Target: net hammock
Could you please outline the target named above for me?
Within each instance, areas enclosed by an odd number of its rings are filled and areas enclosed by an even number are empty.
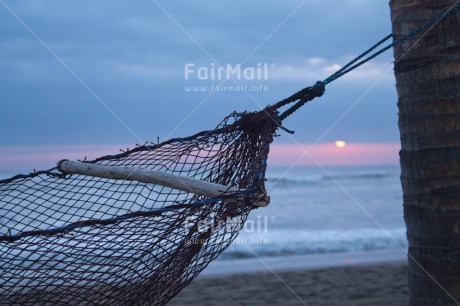
[[[58,166],[49,170],[14,177],[0,182],[1,234],[0,238],[1,278],[0,296],[2,304],[60,304],[64,305],[97,304],[101,305],[132,304],[140,305],[165,304],[193,279],[213,260],[229,246],[238,233],[251,210],[269,204],[264,185],[269,146],[281,121],[275,105],[255,113],[233,113],[224,119],[215,129],[184,138],[173,139],[156,145],[143,145],[117,155],[102,157],[92,161],[77,162],[61,161]],[[213,192],[198,190],[209,186],[218,188]],[[157,174],[166,175],[166,179],[159,178]]]
[[[293,133],[282,126],[282,121],[310,100],[323,95],[326,85],[370,60],[397,44],[410,38],[460,10],[460,5],[455,5],[450,10],[379,50],[373,51],[393,36],[390,34],[326,79],[258,112],[231,113],[214,130],[204,131],[188,137],[171,139],[162,143],[138,146],[120,154],[101,157],[91,161],[61,161],[55,168],[0,180],[0,303],[7,305],[164,305],[190,282],[235,239],[251,210],[267,205],[270,201],[265,191],[265,174],[269,149],[278,129]],[[295,103],[280,115],[279,109],[291,103]]]

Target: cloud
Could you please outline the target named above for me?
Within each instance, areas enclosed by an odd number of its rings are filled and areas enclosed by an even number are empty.
[[[399,156],[400,144],[388,143],[349,143],[343,148],[337,148],[334,143],[321,143],[313,145],[311,144],[303,143],[301,144],[272,144],[270,151],[268,163],[272,166],[316,166],[318,162],[320,166],[368,165],[397,164],[399,161]],[[14,171],[27,172],[33,169],[41,170],[50,168],[55,166],[57,162],[63,159],[75,160],[87,158],[89,160],[102,156],[115,154],[119,153],[119,148],[127,149],[128,145],[52,145],[48,146],[6,146],[0,147],[0,169],[4,170]]]
[[[152,65],[136,63],[128,63],[116,64],[116,62],[112,68],[114,73],[120,74],[126,77],[129,77],[137,79],[140,78],[145,80],[145,78],[152,79],[158,79],[162,80],[167,79],[178,78],[183,76],[183,72],[178,69],[171,69],[171,67],[163,67],[156,65]]]
[[[119,148],[125,148],[128,146],[110,145],[50,145],[46,146],[0,146],[0,169],[12,171],[32,171],[32,169],[40,170],[47,169],[54,167],[58,161],[64,159],[75,160],[87,158],[89,160],[102,156],[120,153]]]
[[[166,1],[160,3],[172,18],[168,17],[154,2],[119,1],[115,4],[109,1],[86,2],[38,1],[4,1],[16,14],[112,109],[138,134],[148,140],[167,136],[181,124],[177,137],[212,128],[226,115],[234,111],[257,110],[323,78],[377,41],[391,29],[387,3],[377,1],[310,0],[306,2],[287,18],[299,4],[297,0],[267,3],[258,1],[209,2],[199,0],[191,2]],[[133,143],[137,141],[115,117],[5,8],[0,13],[2,36],[0,44],[0,98],[2,109],[0,113],[0,146],[24,145],[67,144]],[[277,69],[270,72],[268,82],[269,92],[246,94],[215,93],[210,96],[185,92],[184,67],[186,63],[208,66],[212,61],[208,54],[220,63],[236,65],[251,54],[244,65],[253,66],[259,63],[276,63]],[[298,115],[290,117],[288,125],[297,130],[298,141],[314,141],[307,135],[319,135],[342,114],[333,111],[343,112],[342,101],[354,101],[387,66],[391,56],[386,55],[351,73],[329,88],[322,98],[323,103],[313,106],[314,118]],[[397,138],[395,110],[387,105],[396,102],[393,82],[385,77],[375,92],[368,92],[365,99],[373,102],[373,109],[356,107],[347,116],[341,129],[345,131],[354,131],[354,138],[363,141],[386,141]],[[357,124],[360,118],[367,118],[371,123],[385,121],[385,128],[368,125],[364,132]]]
[[[283,63],[277,65],[277,69],[270,73],[270,78],[274,80],[291,81],[308,81],[313,82],[319,80],[323,80],[340,69],[344,65],[338,63],[346,63],[352,58],[343,58],[330,60],[317,56],[316,56],[301,60],[296,64]],[[394,81],[394,77],[392,71],[393,63],[373,61],[365,64],[342,77],[343,80],[350,82],[367,82],[382,77],[388,80]]]
[[[338,148],[334,143],[304,144],[276,144],[271,147],[268,163],[272,165],[293,166],[343,166],[372,165],[399,164],[399,156],[400,144],[388,143],[348,143],[344,148]]]

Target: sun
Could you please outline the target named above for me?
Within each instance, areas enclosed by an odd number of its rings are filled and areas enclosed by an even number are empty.
[[[336,147],[340,148],[344,148],[346,146],[346,142],[342,140],[339,140],[335,141],[335,143]]]

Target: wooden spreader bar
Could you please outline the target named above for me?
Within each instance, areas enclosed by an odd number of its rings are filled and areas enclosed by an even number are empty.
[[[86,163],[75,161],[63,160],[58,163],[58,169],[65,174],[76,174],[118,180],[122,180],[137,181],[150,184],[154,184],[163,186],[194,194],[211,198],[224,197],[231,197],[225,201],[238,202],[242,202],[246,201],[245,196],[249,196],[249,202],[253,205],[261,207],[267,206],[270,202],[270,198],[264,191],[260,191],[252,193],[247,193],[243,190],[200,180],[179,175],[150,170],[131,167],[110,166]]]

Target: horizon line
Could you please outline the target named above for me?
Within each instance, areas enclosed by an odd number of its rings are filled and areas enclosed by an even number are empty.
[[[287,143],[271,143],[267,164],[273,166],[318,166],[347,166],[399,164],[399,156],[400,144],[384,142],[379,143],[363,142],[351,142],[342,147],[337,147],[336,142],[324,142],[316,144],[304,143],[299,144]],[[65,159],[76,160],[86,158],[90,160],[103,156],[118,153],[120,149],[128,147],[118,144],[78,144],[74,145],[50,145],[24,146],[20,145],[14,146],[0,146],[0,172],[23,171],[27,169],[48,169],[54,167],[58,161]]]

